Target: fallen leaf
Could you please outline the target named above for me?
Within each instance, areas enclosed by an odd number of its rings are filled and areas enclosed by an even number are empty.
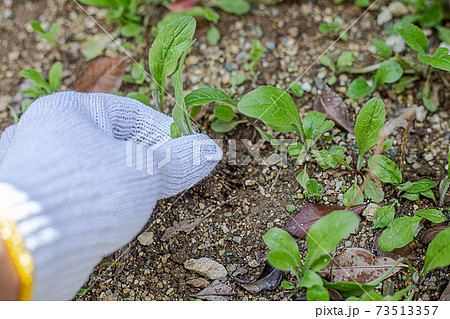
[[[436,225],[432,227],[424,232],[421,237],[420,241],[424,244],[429,244],[439,232],[446,229],[450,227],[450,226],[442,225]]]
[[[318,272],[322,277],[326,277],[333,282],[348,281],[360,283],[367,283],[380,277],[392,267],[397,262],[389,257],[377,257],[367,250],[362,248],[350,248],[345,250],[331,261],[327,266]],[[389,276],[391,276],[399,271],[402,267],[396,267]]]
[[[103,34],[103,33],[95,35],[89,40],[81,44],[81,52],[85,57],[87,61],[89,61],[101,55],[103,51],[108,45],[110,43],[120,34],[118,32],[110,35],[108,34]]]
[[[332,288],[327,288],[327,289],[329,293],[330,301],[342,301],[343,299],[340,293],[334,289]]]
[[[179,0],[171,6],[171,12],[185,12],[193,8],[196,4],[196,0]]]
[[[446,288],[441,295],[440,299],[438,300],[443,301],[450,301],[450,281]]]
[[[201,291],[197,294],[191,296],[193,297],[205,300],[214,301],[227,301],[231,300],[231,296],[236,294],[236,292],[231,286],[227,279],[222,278],[213,281],[210,285]]]
[[[326,115],[326,119],[334,121],[336,125],[346,130],[351,133],[355,131],[352,123],[349,119],[348,112],[348,107],[340,96],[327,86],[326,85],[322,92],[316,99],[314,103],[314,111],[322,113]]]
[[[241,286],[246,290],[252,293],[257,293],[264,290],[272,290],[276,289],[279,285],[281,281],[282,277],[282,271],[273,267],[267,262],[262,272],[259,276],[252,280],[243,280],[236,277],[230,276],[232,278]]]
[[[166,241],[176,236],[176,234],[182,231],[183,231],[187,234],[188,234],[194,229],[199,226],[204,219],[205,218],[195,218],[197,219],[184,220],[180,222],[174,222],[173,226],[167,228],[163,235],[161,239],[162,241]]]
[[[314,203],[310,203],[301,209],[301,210],[284,229],[291,234],[299,237],[305,239],[308,231],[313,224],[321,218],[329,214],[334,211],[339,210],[344,210],[346,207],[330,206],[322,205]],[[358,215],[359,215],[363,212],[367,205],[368,204],[360,204],[362,205],[353,206],[348,209]]]
[[[373,248],[377,255],[381,257],[387,257],[395,259],[402,257],[406,258],[410,260],[417,260],[419,259],[415,256],[414,256],[408,244],[403,247],[394,249],[390,252],[385,252],[380,249],[378,245],[378,240],[381,235],[382,231],[387,227],[384,227],[377,232],[374,237],[373,243]]]
[[[75,83],[73,89],[74,91],[90,93],[96,92],[97,93],[111,93],[115,90],[119,89],[122,83],[125,73],[125,63],[127,57],[110,58],[104,57],[106,58],[100,58],[90,63]]]
[[[195,278],[197,279],[192,279],[187,281],[186,283],[193,286],[193,287],[198,288],[205,288],[209,285],[209,281],[203,278]]]

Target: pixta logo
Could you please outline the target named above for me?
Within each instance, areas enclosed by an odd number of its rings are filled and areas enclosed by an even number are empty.
[[[168,142],[163,142],[157,143],[153,145],[148,145],[129,140],[131,141],[126,141],[126,167],[133,168],[148,175],[154,175],[156,171],[162,168],[166,165],[171,161],[171,146],[165,145]]]

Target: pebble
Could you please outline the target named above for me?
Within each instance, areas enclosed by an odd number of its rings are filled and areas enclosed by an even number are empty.
[[[138,236],[138,238],[137,238],[141,245],[147,246],[152,244],[154,241],[154,236],[153,232],[145,232]]]
[[[251,186],[255,185],[256,181],[253,179],[248,179],[245,181],[245,185],[247,186]]]
[[[393,18],[393,14],[388,10],[383,10],[377,17],[377,24],[381,26],[387,22],[391,21]]]
[[[395,284],[393,282],[386,280],[382,283],[383,287],[382,290],[383,296],[390,295],[394,295],[395,291]]]
[[[363,216],[369,221],[373,222],[376,212],[380,206],[374,203],[369,203],[371,204],[368,204],[364,211],[362,213]]]
[[[226,266],[226,268],[228,272],[229,273],[233,273],[236,269],[237,268],[236,265],[232,264],[230,264]]]
[[[199,259],[190,259],[185,262],[184,267],[189,270],[199,273],[201,275],[206,277],[210,279],[218,279],[227,276],[227,271],[224,266],[217,262],[209,258],[204,257]]]
[[[249,266],[253,268],[255,268],[259,266],[259,264],[256,260],[252,260],[249,262]]]
[[[241,51],[236,57],[236,61],[239,62],[244,58],[247,53],[246,51]]]
[[[268,41],[265,43],[265,47],[270,51],[271,51],[275,50],[276,46],[276,43],[272,41]]]
[[[316,87],[321,90],[325,87],[324,86],[322,82],[318,77],[314,77],[314,79],[313,80]]]
[[[398,17],[399,16],[403,16],[407,14],[408,13],[408,9],[405,5],[405,4],[399,1],[395,1],[390,3],[387,10],[391,12],[394,16]]]
[[[248,270],[242,267],[237,267],[235,271],[233,272],[233,276],[235,276],[235,277],[240,275],[244,275],[248,273]]]
[[[306,92],[311,92],[312,88],[312,85],[308,82],[306,82],[302,84],[302,89]]]
[[[424,121],[426,117],[428,112],[425,108],[424,106],[420,106],[416,108],[416,119],[418,122],[422,122]]]
[[[405,43],[403,39],[400,35],[392,35],[388,37],[385,42],[395,53],[402,53],[405,49]]]
[[[354,244],[350,241],[345,241],[345,247],[348,248],[352,246]]]
[[[425,154],[424,158],[426,161],[430,161],[433,160],[434,157],[433,156],[431,153],[426,153],[428,154]]]
[[[237,244],[241,244],[242,240],[242,237],[238,236],[234,236],[233,239],[233,241]]]
[[[390,152],[390,156],[395,157],[399,154],[398,153],[397,150],[393,149],[391,149]]]

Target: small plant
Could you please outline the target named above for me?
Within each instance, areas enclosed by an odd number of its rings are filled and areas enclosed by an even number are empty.
[[[54,37],[54,36],[59,29],[60,27],[57,23],[53,23],[50,28],[48,32],[44,31],[44,30],[38,21],[32,20],[34,21],[30,21],[30,24],[34,31],[39,32],[37,33],[41,34],[39,38],[44,39],[52,43],[53,45],[58,46],[59,44],[55,38]]]
[[[338,74],[351,71],[351,64],[354,62],[355,58],[354,53],[349,51],[345,51],[339,56],[336,65],[329,56],[325,55],[323,55],[320,59],[320,63],[325,66],[329,67],[334,73]]]
[[[440,196],[439,205],[442,206],[444,202],[445,196],[449,188],[450,184],[450,150],[449,148],[448,158],[447,173],[447,177],[441,180],[440,184],[439,189]]]
[[[20,72],[21,75],[34,81],[36,84],[21,92],[27,95],[32,98],[34,98],[45,95],[53,93],[57,91],[61,83],[62,66],[61,62],[55,62],[52,66],[49,72],[48,77],[48,83],[44,78],[42,74],[37,71],[33,69],[25,69]]]
[[[255,39],[252,44],[252,48],[250,54],[246,56],[245,60],[249,60],[252,62],[244,64],[244,69],[247,70],[251,70],[251,71],[253,75],[254,76],[258,75],[256,71],[258,63],[266,50],[259,40]]]
[[[300,185],[309,192],[304,196],[309,197],[315,196],[317,197],[321,197],[325,194],[320,193],[323,191],[323,186],[319,184],[317,180],[315,179],[310,179],[308,175],[306,170],[306,166],[304,166],[304,170],[302,172],[298,174],[296,178]]]
[[[335,249],[341,240],[349,236],[351,232],[357,228],[360,220],[358,216],[351,212],[347,211],[334,211],[320,219],[312,225],[308,232],[306,239],[308,246],[308,253],[304,261],[300,257],[298,245],[287,231],[277,228],[270,229],[262,238],[270,250],[267,256],[269,263],[273,266],[282,270],[291,272],[295,278],[295,282],[283,281],[281,285],[286,289],[292,290],[292,295],[300,292],[302,288],[306,288],[306,293],[308,300],[325,301],[329,300],[329,296],[328,287],[336,290],[345,297],[356,296],[360,296],[364,293],[373,289],[390,274],[393,269],[399,264],[400,260],[390,270],[380,277],[371,282],[363,284],[343,281],[339,282],[331,283],[321,277],[318,272],[329,264],[331,261],[330,253]]]
[[[339,22],[335,21],[330,25],[324,22],[325,23],[320,24],[319,29],[320,32],[325,33],[339,33],[339,36],[342,40],[347,41],[348,39],[348,33],[344,30],[341,28],[341,24]]]

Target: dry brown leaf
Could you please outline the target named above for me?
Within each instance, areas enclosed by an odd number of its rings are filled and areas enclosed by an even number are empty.
[[[271,290],[276,289],[279,285],[281,281],[282,277],[282,271],[275,268],[266,262],[266,264],[262,272],[259,276],[252,280],[243,280],[236,277],[229,276],[238,282],[243,288],[252,293],[257,293],[264,290]]]
[[[111,58],[106,57],[97,59],[90,63],[76,82],[73,87],[74,91],[89,93],[111,93],[115,90],[118,90],[122,84],[125,73],[125,62],[128,58],[126,57]]]
[[[360,248],[350,248],[345,250],[331,261],[327,266],[318,272],[322,276],[329,278],[332,282],[349,281],[361,283],[367,283],[380,277],[395,265],[396,261],[387,257],[377,257],[367,250]],[[402,267],[396,267],[389,276],[391,276],[399,271]]]
[[[192,279],[187,281],[186,283],[193,286],[193,287],[198,288],[205,288],[209,285],[209,281],[203,278],[195,278],[197,279]]]
[[[427,244],[431,243],[431,242],[439,232],[446,229],[450,227],[450,226],[442,225],[436,225],[427,230],[423,233],[420,240],[423,244]]]
[[[197,219],[184,220],[180,222],[174,222],[174,225],[166,229],[161,239],[162,241],[166,241],[174,237],[178,233],[182,231],[183,231],[187,234],[188,234],[194,229],[199,226],[204,219],[205,218],[195,218]]]
[[[336,125],[346,130],[351,133],[355,132],[354,131],[353,125],[349,118],[348,111],[348,107],[340,96],[327,86],[326,85],[322,92],[316,99],[314,103],[314,111],[322,113],[326,115],[326,119],[334,121]]]
[[[438,300],[443,301],[450,301],[450,281],[446,288],[441,295],[440,299]]]
[[[236,294],[236,292],[231,286],[228,280],[222,278],[213,281],[210,285],[201,291],[197,294],[191,296],[193,297],[205,300],[214,301],[227,301],[231,300],[231,296]]]
[[[313,224],[321,218],[329,214],[334,211],[339,210],[344,210],[346,207],[332,206],[321,205],[314,203],[310,203],[301,209],[301,210],[293,219],[289,224],[284,227],[284,229],[291,234],[299,237],[305,239],[308,231]],[[368,205],[365,204],[354,206],[348,209],[358,215],[360,215],[366,207]]]

